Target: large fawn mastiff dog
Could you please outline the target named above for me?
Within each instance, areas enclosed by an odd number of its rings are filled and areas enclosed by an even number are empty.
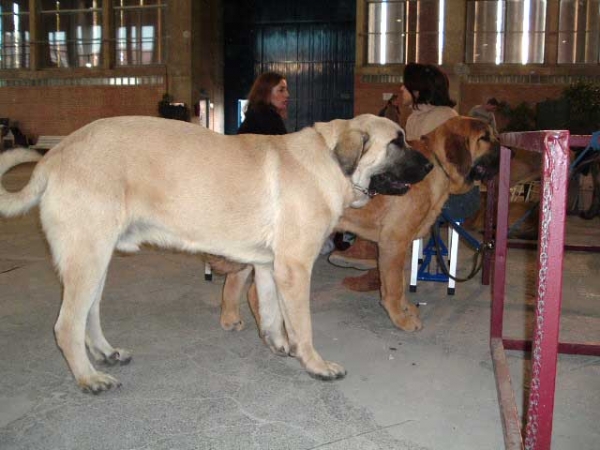
[[[415,185],[403,196],[378,195],[362,209],[347,208],[335,228],[352,232],[364,238],[378,243],[378,265],[381,283],[381,303],[395,326],[406,331],[414,331],[422,328],[418,310],[405,296],[404,270],[406,255],[414,239],[426,237],[450,194],[462,194],[471,189],[474,182],[490,179],[497,173],[499,161],[499,144],[488,125],[479,120],[460,116],[449,120],[430,133],[411,144],[433,162],[434,168],[423,181]],[[247,269],[230,274],[223,293],[221,324],[224,329],[241,329],[243,325],[238,305],[252,272]],[[247,295],[258,323],[263,319],[261,310],[256,312],[257,294],[252,285]]]
[[[9,216],[20,215],[39,203],[42,224],[56,266],[64,286],[62,305],[55,327],[56,340],[80,388],[94,394],[120,384],[114,377],[96,370],[88,358],[85,347],[98,362],[127,363],[132,353],[107,343],[101,328],[99,308],[108,265],[114,250],[137,251],[142,243],[184,251],[213,254],[254,267],[262,320],[261,334],[272,350],[295,355],[311,376],[327,380],[345,376],[344,367],[324,360],[313,347],[309,302],[311,271],[322,244],[347,206],[360,207],[368,203],[370,186],[376,185],[384,192],[402,194],[408,190],[407,184],[418,183],[433,167],[419,152],[407,147],[401,127],[386,119],[366,114],[350,120],[336,120],[282,136],[239,135],[227,137],[188,123],[149,117],[120,117],[98,120],[69,135],[38,162],[28,183],[21,191],[12,193],[0,188],[0,215]],[[40,155],[20,148],[0,155],[0,176],[19,163],[40,160]]]

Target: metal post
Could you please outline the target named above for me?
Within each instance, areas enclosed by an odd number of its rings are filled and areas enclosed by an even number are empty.
[[[496,237],[495,246],[494,277],[492,281],[492,292],[493,298],[491,316],[491,329],[490,327],[491,338],[502,338],[504,301],[505,297],[506,271],[508,217],[509,197],[510,163],[511,153],[509,149],[505,147],[501,147],[500,162],[500,175],[498,179]]]
[[[486,208],[484,216],[484,242],[490,242],[494,234],[494,230],[496,219],[496,204],[497,184],[496,182],[497,178],[487,181]],[[482,269],[482,285],[490,285],[490,279],[492,260],[492,256],[491,252],[485,252]]]
[[[600,344],[595,342],[575,343],[559,343],[560,310],[562,297],[563,255],[565,247],[565,227],[569,162],[569,143],[573,144],[568,131],[543,131],[539,132],[507,133],[501,135],[501,143],[505,145],[543,153],[543,170],[538,248],[538,273],[533,342],[504,338],[502,334],[502,322],[506,265],[508,199],[509,195],[508,183],[509,173],[506,149],[502,147],[498,195],[498,209],[496,229],[496,257],[492,293],[491,348],[504,433],[505,445],[507,449],[547,450],[551,449],[551,441],[557,362],[557,353],[600,355]],[[506,349],[532,351],[532,370],[526,419],[524,444],[519,431],[520,424],[510,380],[510,373],[505,353]]]
[[[563,251],[565,236],[565,227],[569,158],[568,150],[569,132],[551,132],[546,137],[545,142],[547,149],[544,153],[538,258],[538,278],[532,356],[532,369],[525,436],[525,449],[545,450],[550,449],[551,441],[560,318],[560,311],[562,296],[563,266]]]

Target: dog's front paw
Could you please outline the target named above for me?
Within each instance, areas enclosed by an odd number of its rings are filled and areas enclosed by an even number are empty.
[[[262,332],[262,338],[265,343],[273,353],[279,356],[290,356],[290,348],[289,343],[287,339],[283,333]]]
[[[310,376],[316,379],[326,381],[330,381],[338,379],[344,378],[347,373],[344,367],[336,363],[328,361],[323,360],[319,367],[311,369],[307,367],[307,370]]]
[[[381,304],[387,312],[394,325],[404,331],[410,332],[419,331],[424,327],[419,316],[419,312],[416,306],[412,304],[408,304],[405,306],[401,307],[399,311],[394,308],[388,308],[383,301]]]
[[[118,364],[122,365],[126,365],[130,363],[133,357],[131,352],[120,348],[116,348],[111,354],[104,356],[103,362],[107,365],[112,366]]]
[[[422,322],[418,315],[414,315],[406,314],[407,315],[402,315],[392,320],[395,326],[403,330],[403,331],[412,332],[422,330],[423,326]]]
[[[95,395],[108,390],[114,387],[121,387],[121,383],[115,378],[107,374],[101,372],[97,372],[92,375],[77,380],[77,382],[82,391],[86,393],[91,393]]]
[[[243,320],[237,315],[232,315],[222,314],[220,318],[220,323],[223,330],[228,331],[233,331],[231,330],[239,331],[243,330],[245,324]]]

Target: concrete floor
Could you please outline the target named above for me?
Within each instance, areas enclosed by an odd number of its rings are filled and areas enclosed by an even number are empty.
[[[503,448],[502,428],[488,343],[490,304],[489,288],[475,280],[457,285],[456,296],[447,296],[445,284],[420,281],[417,293],[409,294],[412,301],[427,303],[421,307],[425,329],[412,335],[394,328],[378,302],[378,293],[353,293],[341,287],[341,279],[357,271],[332,267],[323,256],[316,263],[312,291],[312,314],[315,346],[325,358],[341,363],[349,372],[344,380],[323,383],[309,377],[295,359],[275,356],[262,344],[246,304],[242,310],[247,326],[240,332],[224,332],[219,325],[219,303],[223,277],[204,282],[202,262],[197,257],[147,249],[134,256],[115,255],[111,265],[101,311],[105,333],[111,343],[134,351],[131,365],[105,369],[123,382],[122,388],[97,396],[80,393],[54,340],[53,327],[60,305],[61,290],[40,231],[37,210],[24,217],[0,222],[0,340],[3,349],[0,361],[0,449],[214,449],[439,450],[495,450]],[[596,450],[600,444],[600,358],[581,356],[559,356],[553,449]],[[567,341],[600,341],[600,265],[595,254],[570,252],[565,255],[565,283],[561,339]],[[510,249],[505,327],[507,337],[524,337],[530,332],[535,280],[535,252]],[[520,352],[508,352],[519,408],[528,371],[528,362]],[[589,222],[570,219],[568,236],[598,243],[599,218]],[[7,185],[27,177],[27,170],[18,169],[7,176]]]

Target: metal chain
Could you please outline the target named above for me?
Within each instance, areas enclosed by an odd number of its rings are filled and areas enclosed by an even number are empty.
[[[552,188],[554,179],[544,181],[542,197],[543,198],[541,216],[542,219],[540,228],[541,232],[539,240],[539,265],[536,312],[535,334],[533,338],[532,364],[531,383],[527,416],[527,421],[528,425],[525,438],[525,449],[534,449],[536,445],[538,426],[538,408],[540,405],[540,393],[541,357],[541,345],[544,337],[543,333],[544,327],[544,316],[546,296],[546,285],[548,269],[548,258],[549,230],[552,217],[550,205],[553,192]],[[553,161],[548,160],[551,158],[550,152],[546,152],[545,157],[545,167],[553,167]]]

